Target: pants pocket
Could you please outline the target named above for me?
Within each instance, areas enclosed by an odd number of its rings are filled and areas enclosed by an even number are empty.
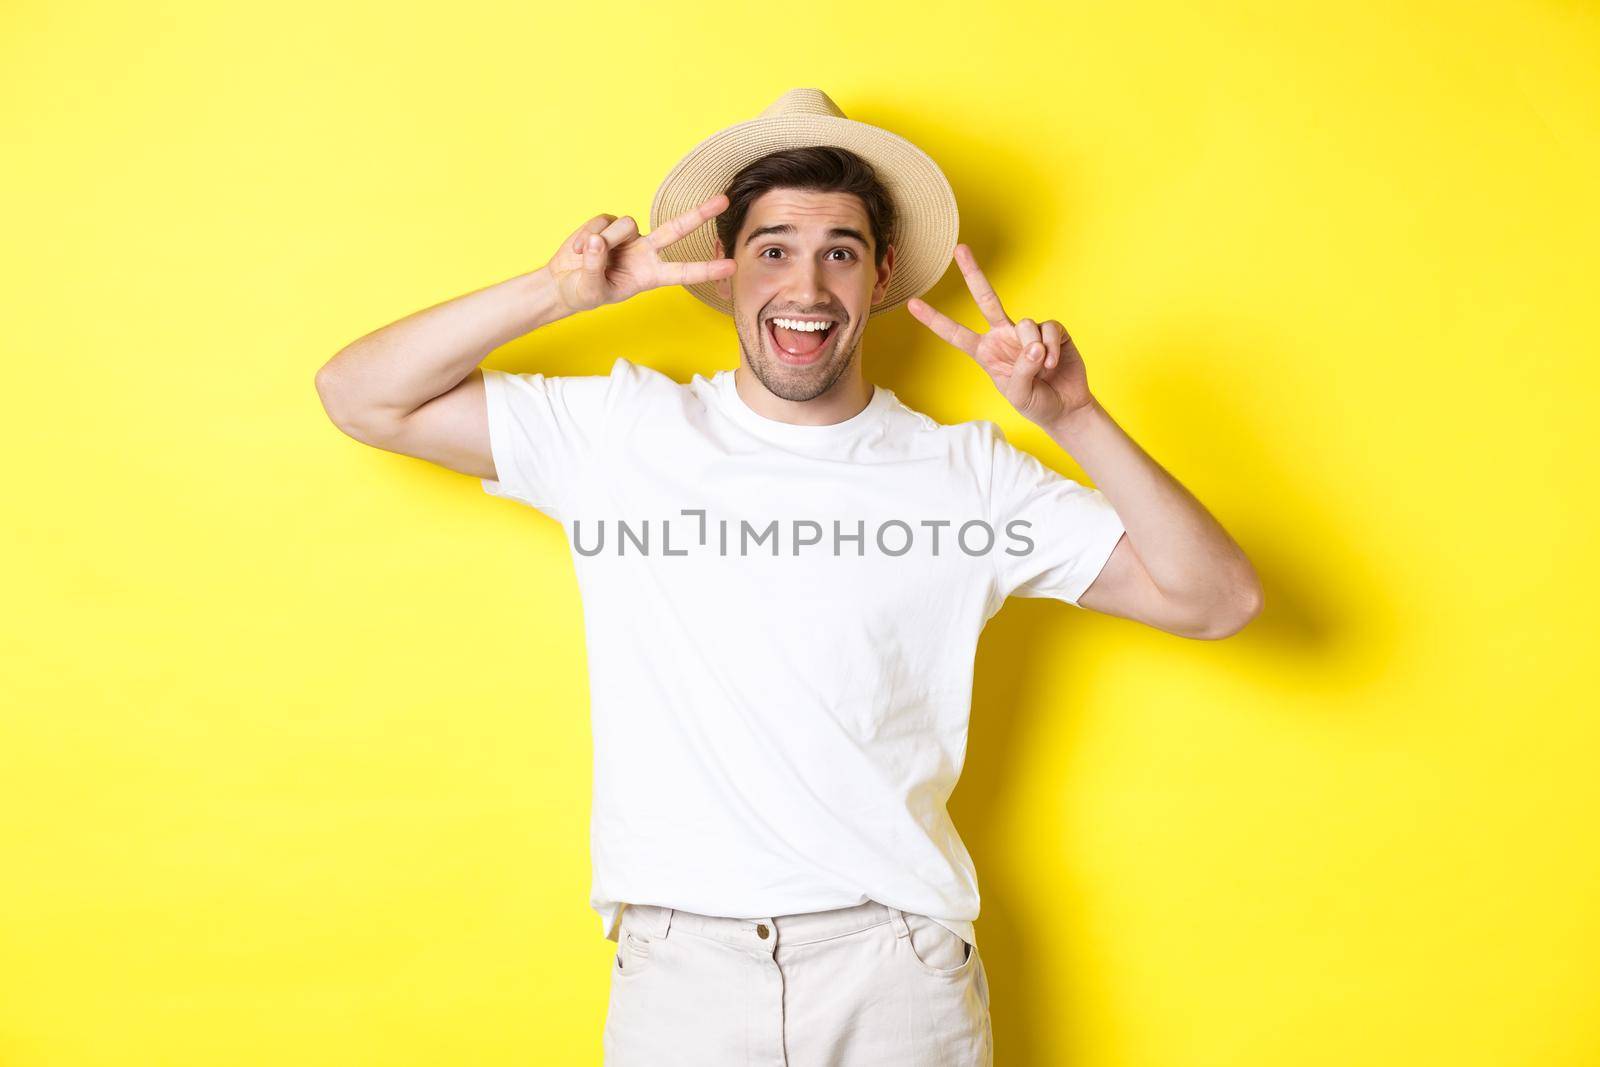
[[[910,935],[904,939],[918,967],[927,974],[943,978],[962,977],[972,971],[977,953],[976,947],[936,921],[924,915],[906,912],[904,916]]]
[[[650,968],[655,939],[635,921],[630,921],[631,909],[625,908],[621,921],[614,963],[614,973],[617,978],[625,980],[639,975]]]

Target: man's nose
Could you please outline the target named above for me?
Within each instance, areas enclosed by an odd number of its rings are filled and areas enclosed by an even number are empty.
[[[818,302],[821,295],[821,287],[820,283],[821,273],[820,267],[811,259],[799,260],[791,278],[791,296],[794,303],[800,306],[811,306]]]

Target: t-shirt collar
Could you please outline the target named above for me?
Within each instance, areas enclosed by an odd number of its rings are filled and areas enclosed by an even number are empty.
[[[734,370],[722,370],[715,377],[716,392],[723,408],[729,416],[755,434],[769,440],[787,444],[812,444],[831,443],[856,437],[877,423],[892,400],[892,392],[883,386],[874,385],[872,395],[867,404],[860,412],[840,422],[821,425],[794,424],[763,416],[750,407],[736,389]]]

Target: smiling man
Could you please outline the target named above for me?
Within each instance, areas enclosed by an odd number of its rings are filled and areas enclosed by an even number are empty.
[[[893,271],[894,251],[882,229],[891,203],[877,204],[876,227],[863,198],[873,196],[873,174],[822,154],[800,151],[765,159],[741,173],[730,191],[730,208],[717,218],[716,258],[724,258],[724,236],[731,243],[737,233],[739,270],[735,276],[734,318],[746,367],[760,385],[739,379],[741,395],[758,410],[787,422],[816,425],[840,421],[864,407],[872,387],[866,382],[860,357],[871,304],[881,300]],[[785,187],[782,182],[804,180],[809,165],[851,192]],[[729,282],[720,281],[717,288],[726,295]]]
[[[569,539],[584,606],[594,747],[591,903],[616,946],[602,1048],[610,1066],[691,1064],[975,1065],[993,1063],[988,982],[973,926],[979,911],[976,870],[945,808],[964,763],[977,637],[1009,596],[1047,597],[1197,639],[1239,631],[1260,610],[1261,588],[1243,552],[1204,508],[1126,435],[1089,391],[1083,359],[1058,320],[1011,319],[957,232],[955,196],[934,161],[900,136],[846,118],[821,91],[793,89],[760,115],[704,140],[664,180],[645,235],[630,217],[599,214],[576,229],[542,268],[414,314],[348,345],[317,373],[317,389],[333,422],[355,439],[481,478],[484,489],[557,518]],[[551,322],[673,284],[734,319],[739,365],[682,383],[626,358],[604,375],[556,377],[479,368],[488,351]],[[902,306],[938,336],[971,356],[1010,403],[1076,458],[1100,489],[1066,479],[1009,444],[993,421],[940,424],[864,376],[864,340],[870,319]],[[953,253],[988,328],[972,331],[918,299],[947,269]],[[520,575],[502,585],[533,600]]]

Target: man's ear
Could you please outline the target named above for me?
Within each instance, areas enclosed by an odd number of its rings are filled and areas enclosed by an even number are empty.
[[[713,284],[717,292],[726,300],[732,300],[731,282],[729,278],[713,279]],[[718,259],[725,258],[720,237],[714,237],[712,259]]]
[[[894,269],[895,246],[891,244],[886,247],[883,265],[877,268],[877,281],[871,295],[871,303],[875,304],[881,301],[886,291]]]

